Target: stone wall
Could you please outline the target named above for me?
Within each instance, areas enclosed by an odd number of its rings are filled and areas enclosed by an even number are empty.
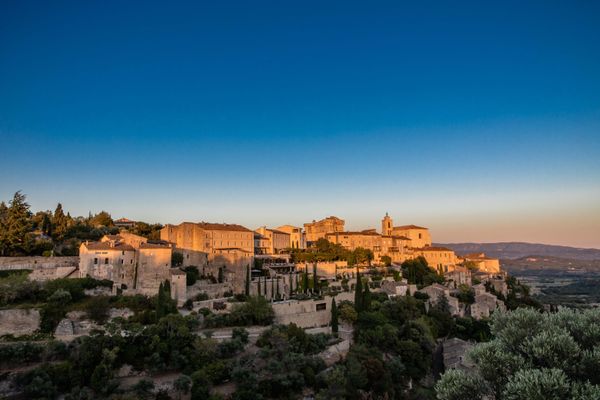
[[[309,328],[329,325],[331,318],[331,305],[333,297],[329,296],[324,296],[323,300],[289,300],[272,304],[275,315],[275,322],[281,324],[285,324],[294,323],[300,327],[305,328]],[[344,300],[353,301],[355,295],[350,292],[342,292],[335,297],[337,304]]]
[[[33,257],[0,257],[0,270],[31,270],[30,279],[40,281],[62,278],[67,276],[77,269],[79,264],[79,257],[75,256],[69,257],[46,257],[37,256]]]
[[[40,314],[38,309],[6,309],[4,310],[0,310],[0,336],[9,334],[17,336],[18,335],[28,335],[39,329],[40,321]]]

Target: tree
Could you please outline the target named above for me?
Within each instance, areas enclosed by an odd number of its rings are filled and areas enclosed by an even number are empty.
[[[218,283],[223,283],[224,281],[224,271],[225,267],[223,266],[218,269]]]
[[[355,289],[354,304],[355,308],[358,313],[360,313],[363,309],[363,298],[362,279],[359,271],[357,266],[356,281]]]
[[[135,384],[132,388],[135,393],[139,398],[143,400],[151,398],[155,386],[152,380],[145,378],[143,378]]]
[[[246,272],[245,289],[245,294],[246,296],[250,296],[250,291],[251,273],[249,263],[246,268]]]
[[[336,303],[335,298],[332,299],[331,312],[331,329],[335,336],[337,336],[339,328],[338,316],[338,312]]]
[[[181,252],[173,251],[171,259],[172,267],[179,267],[183,265],[184,257],[182,253]]]
[[[380,257],[381,262],[383,263],[385,267],[387,267],[391,266],[392,261],[391,257],[387,256],[384,256]]]
[[[363,310],[368,311],[370,311],[371,303],[371,294],[368,281],[365,283],[365,287],[362,298],[362,303],[361,305]]]
[[[314,289],[315,293],[319,293],[320,292],[319,281],[317,273],[317,264],[315,263],[313,263],[313,291]]]
[[[0,256],[4,256],[8,250],[8,208],[2,200],[0,203]]]
[[[90,222],[92,226],[102,226],[107,227],[114,226],[114,224],[111,216],[108,212],[104,211],[101,211],[101,212],[97,214],[92,218]]]
[[[257,292],[258,296],[261,296],[262,295],[261,286],[261,278],[259,275],[257,282]]]
[[[63,238],[67,230],[67,218],[63,210],[62,204],[58,203],[52,218],[52,224],[54,227],[54,234],[56,238]]]
[[[29,204],[26,201],[26,196],[19,191],[14,194],[13,199],[9,202],[10,206],[8,209],[6,221],[6,244],[12,253],[20,253],[24,251],[25,239],[31,227],[30,219],[31,215],[29,208]]]
[[[192,383],[192,381],[190,377],[186,375],[180,375],[174,382],[174,388],[177,390],[178,394],[178,398],[181,399],[181,395],[183,394],[187,394],[190,390]]]
[[[597,373],[600,366],[600,353],[597,349],[600,344],[597,323],[600,319],[600,310],[594,308],[581,311],[562,308],[555,313],[542,313],[530,308],[520,308],[511,312],[496,311],[492,316],[490,324],[494,339],[486,343],[481,343],[475,346],[468,355],[475,363],[483,387],[489,388],[488,397],[513,400],[578,398],[583,399],[597,398],[600,393],[600,378]],[[454,400],[452,393],[473,392],[473,382],[463,375],[446,372],[436,387],[439,400]]]
[[[307,293],[309,288],[309,283],[308,274],[306,266],[305,267],[303,275],[303,283],[302,281],[303,289],[304,293]]]

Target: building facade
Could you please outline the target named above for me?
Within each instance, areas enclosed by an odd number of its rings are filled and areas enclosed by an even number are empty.
[[[255,234],[255,254],[279,254],[288,249],[291,242],[289,233],[275,229],[269,229],[264,226],[254,230],[259,236],[258,240],[261,247],[256,249],[257,238]]]
[[[277,230],[290,234],[289,238],[290,242],[288,247],[294,249],[306,249],[306,238],[302,228],[301,227],[297,227],[290,225],[283,225],[277,228]]]
[[[147,295],[155,295],[161,283],[165,281],[172,281],[173,274],[177,274],[177,269],[171,269],[172,247],[166,243],[149,243],[146,238],[129,233],[125,232],[118,235],[105,235],[99,242],[85,242],[80,245],[79,277],[89,276],[98,279],[106,279],[112,281],[115,289]],[[179,290],[178,298],[183,298],[186,291]]]
[[[310,223],[305,223],[304,226],[306,238],[307,243],[315,242],[321,238],[325,238],[328,233],[340,232],[344,231],[345,221],[335,216],[331,216],[326,218],[319,221],[314,220]]]

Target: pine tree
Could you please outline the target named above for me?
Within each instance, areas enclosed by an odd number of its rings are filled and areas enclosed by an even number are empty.
[[[289,297],[290,299],[293,295],[293,279],[292,271],[290,271],[289,276]]]
[[[224,281],[224,271],[225,267],[220,267],[218,271],[218,283],[223,283]]]
[[[279,276],[277,276],[276,279],[276,299],[279,300],[280,298],[280,289],[279,280]]]
[[[245,291],[245,295],[248,296],[250,295],[250,282],[251,276],[250,267],[248,263],[246,270],[246,274]]]
[[[57,238],[62,238],[66,232],[67,228],[67,218],[64,214],[62,204],[59,202],[56,208],[52,219],[52,223],[54,227],[54,233]]]
[[[26,201],[26,197],[18,190],[10,202],[10,207],[8,208],[6,224],[6,244],[10,251],[18,253],[23,250],[26,234],[30,231],[31,223],[30,219],[31,215],[29,209],[29,205]]]
[[[357,312],[361,312],[363,308],[363,304],[362,302],[363,298],[362,279],[357,267],[356,280],[355,292],[354,303],[355,309]]]
[[[332,299],[331,312],[331,325],[332,333],[336,336],[337,336],[339,328],[338,316],[338,312],[336,303],[335,298]]]

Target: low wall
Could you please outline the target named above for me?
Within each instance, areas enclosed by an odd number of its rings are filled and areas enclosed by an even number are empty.
[[[38,281],[42,281],[66,277],[78,268],[79,262],[79,257],[75,256],[65,257],[47,257],[36,256],[32,257],[0,257],[0,270],[32,270],[31,274],[29,275],[29,279]]]
[[[324,326],[328,325],[331,320],[331,306],[333,297],[329,296],[324,296],[323,300],[289,300],[272,304],[274,310],[276,323],[283,324],[288,324],[293,323],[303,328],[310,328]],[[339,294],[335,298],[337,303],[346,300],[353,302],[354,294],[350,292],[344,292]]]
[[[4,310],[0,310],[0,336],[10,334],[17,336],[20,335],[28,335],[39,329],[40,321],[40,314],[38,309],[6,309]]]

